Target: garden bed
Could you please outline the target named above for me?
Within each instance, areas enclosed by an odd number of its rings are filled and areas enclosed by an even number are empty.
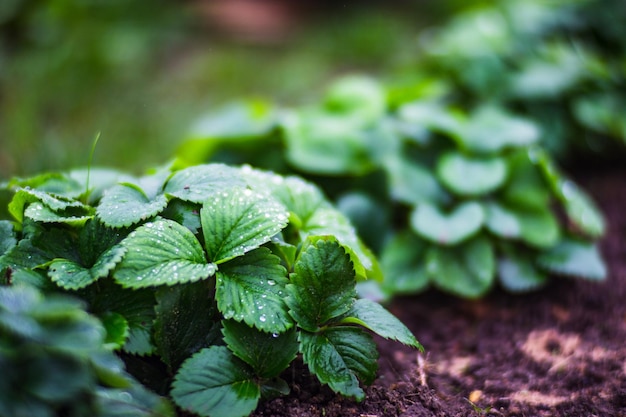
[[[610,227],[601,247],[609,268],[608,280],[600,284],[578,280],[554,280],[542,291],[526,295],[511,295],[497,290],[480,301],[461,300],[432,291],[418,296],[398,298],[389,307],[416,335],[427,351],[420,355],[395,343],[378,339],[380,350],[380,376],[367,391],[366,401],[358,403],[338,397],[308,374],[302,366],[289,370],[286,379],[293,388],[290,396],[260,404],[253,416],[327,416],[466,416],[489,415],[522,416],[626,416],[626,291],[626,212],[626,172],[615,171],[578,179],[605,212]]]

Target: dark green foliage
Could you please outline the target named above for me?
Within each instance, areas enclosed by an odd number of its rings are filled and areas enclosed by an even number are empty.
[[[0,363],[2,370],[0,377],[0,414],[4,416],[27,417],[51,417],[59,415],[76,416],[100,416],[121,415],[122,409],[127,415],[151,417],[173,416],[172,407],[167,401],[147,391],[129,375],[123,371],[123,365],[106,342],[106,332],[99,320],[86,312],[84,303],[68,295],[49,294],[45,296],[33,287],[17,285],[12,287],[0,287]]]
[[[377,303],[366,304],[356,298],[356,280],[381,277],[377,262],[359,239],[347,218],[330,204],[316,187],[296,177],[285,177],[251,168],[211,164],[177,170],[166,168],[140,178],[118,175],[124,182],[106,182],[97,171],[91,172],[98,187],[96,197],[80,175],[59,174],[7,181],[6,187],[15,192],[10,208],[15,220],[0,222],[0,268],[4,286],[0,288],[0,329],[3,348],[0,360],[12,369],[25,362],[29,368],[19,383],[20,373],[7,373],[5,394],[17,395],[14,387],[24,387],[19,396],[0,398],[0,414],[46,416],[76,407],[76,415],[171,415],[168,404],[124,374],[114,351],[124,358],[134,376],[187,411],[204,416],[246,416],[254,410],[259,400],[289,393],[289,387],[280,375],[299,354],[315,375],[337,392],[361,400],[365,395],[359,384],[370,384],[375,379],[377,351],[368,330],[416,348],[422,348],[408,329]],[[32,348],[18,350],[17,339],[31,340]],[[83,300],[58,298],[65,292]],[[82,209],[80,217],[67,211],[74,207]],[[3,310],[2,300],[15,304]]]

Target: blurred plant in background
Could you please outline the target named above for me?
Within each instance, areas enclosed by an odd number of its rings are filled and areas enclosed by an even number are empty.
[[[31,0],[7,0],[0,7],[0,178],[85,164],[94,135],[101,132],[95,163],[139,170],[168,158],[176,147],[181,132],[207,108],[238,97],[258,96],[288,101],[299,100],[313,92],[336,72],[357,69],[378,71],[400,65],[412,56],[401,45],[416,37],[415,23],[399,18],[395,10],[383,11],[355,5],[346,10],[304,2],[292,12],[292,28],[284,37],[268,41],[259,34],[242,39],[225,32],[223,16],[208,12],[224,2],[215,0],[199,1],[159,0],[155,2],[142,1],[54,0],[43,2]]]
[[[178,165],[187,166],[208,158],[237,163],[245,162],[280,171],[293,170],[307,175],[323,187],[351,219],[366,243],[380,255],[385,278],[382,290],[388,295],[421,291],[432,285],[462,297],[480,297],[498,282],[509,291],[524,291],[541,287],[552,273],[598,280],[605,277],[607,271],[594,243],[604,233],[605,224],[601,214],[584,191],[561,173],[539,142],[544,134],[537,123],[510,113],[500,106],[488,103],[468,112],[445,103],[442,91],[432,86],[422,91],[431,95],[403,102],[412,93],[401,94],[398,88],[388,91],[373,79],[353,76],[341,79],[331,86],[319,104],[292,109],[272,107],[269,103],[251,102],[229,107],[200,123],[190,138],[179,150]]]

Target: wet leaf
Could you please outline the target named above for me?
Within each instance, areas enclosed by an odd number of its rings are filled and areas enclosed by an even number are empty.
[[[446,246],[453,246],[468,239],[480,230],[485,220],[485,214],[482,207],[478,202],[470,201],[459,205],[452,211],[448,213],[444,213],[435,206],[428,204],[419,204],[412,213],[410,219],[412,229],[423,237],[435,243]]]
[[[153,222],[147,223],[133,231],[121,244],[127,252],[122,261],[118,266],[113,275],[116,281],[126,288],[138,288],[162,285],[172,285],[196,281],[207,278],[213,275],[217,269],[215,265],[207,262],[204,252],[199,242],[188,229],[173,221],[164,219],[160,219]]]

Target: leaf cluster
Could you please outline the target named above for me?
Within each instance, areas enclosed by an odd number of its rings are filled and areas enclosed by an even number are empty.
[[[586,159],[594,155],[618,161],[612,153],[616,152],[623,157],[623,146],[626,140],[626,120],[623,116],[626,102],[622,87],[626,76],[623,65],[626,54],[626,32],[620,23],[626,16],[626,8],[620,0],[599,1],[553,2],[516,0],[491,2],[456,15],[446,23],[431,31],[428,43],[424,42],[420,49],[420,70],[423,76],[446,80],[448,91],[455,99],[471,105],[488,102],[517,109],[540,125],[545,132],[543,143],[553,153],[563,157],[581,156]]]
[[[336,392],[360,401],[365,396],[360,383],[371,384],[377,369],[377,350],[369,331],[416,348],[422,348],[410,331],[385,309],[372,301],[357,299],[356,281],[381,278],[377,261],[358,237],[348,218],[330,204],[317,187],[297,177],[285,177],[246,166],[237,167],[221,164],[208,164],[179,169],[164,167],[139,178],[106,170],[80,171],[9,180],[4,186],[15,192],[8,209],[15,221],[0,221],[0,276],[7,290],[25,288],[24,293],[16,292],[16,300],[35,295],[44,305],[58,293],[69,293],[83,301],[110,357],[115,349],[125,359],[130,372],[142,381],[150,381],[150,390],[171,398],[180,409],[203,416],[244,416],[252,413],[260,399],[289,393],[289,386],[280,376],[298,355],[323,384],[327,384]],[[46,368],[28,384],[47,379]],[[16,332],[30,331],[12,320]],[[90,386],[80,388],[90,394]],[[20,406],[17,400],[7,406]]]
[[[241,143],[263,147],[280,137],[285,148],[281,165],[314,178],[337,200],[338,207],[350,217],[369,246],[379,252],[386,275],[383,290],[388,294],[417,292],[432,284],[445,291],[464,297],[480,297],[497,283],[511,291],[524,291],[542,286],[551,273],[598,280],[604,278],[606,270],[595,242],[605,232],[604,218],[589,196],[561,172],[541,143],[546,133],[536,121],[518,115],[496,104],[486,103],[467,112],[451,105],[438,94],[425,92],[423,97],[414,100],[409,91],[404,95],[367,77],[351,76],[339,80],[331,86],[319,104],[302,108],[278,110],[264,114],[266,129],[255,136],[220,136],[209,131],[195,131],[195,140],[186,142],[181,147],[179,163],[185,165],[188,155],[219,157],[213,150],[223,147],[236,150]],[[256,116],[242,109],[235,126],[257,124]],[[272,165],[274,161],[258,156],[251,161],[257,165]]]
[[[114,353],[106,336],[106,331],[99,319],[85,312],[85,303],[75,297],[58,294],[45,295],[32,286],[18,285],[12,287],[0,286],[0,363],[3,371],[0,377],[0,414],[4,416],[54,417],[59,415],[76,416],[112,416],[127,415],[151,417],[173,416],[173,409],[167,401],[147,390],[125,371],[123,363]]]

